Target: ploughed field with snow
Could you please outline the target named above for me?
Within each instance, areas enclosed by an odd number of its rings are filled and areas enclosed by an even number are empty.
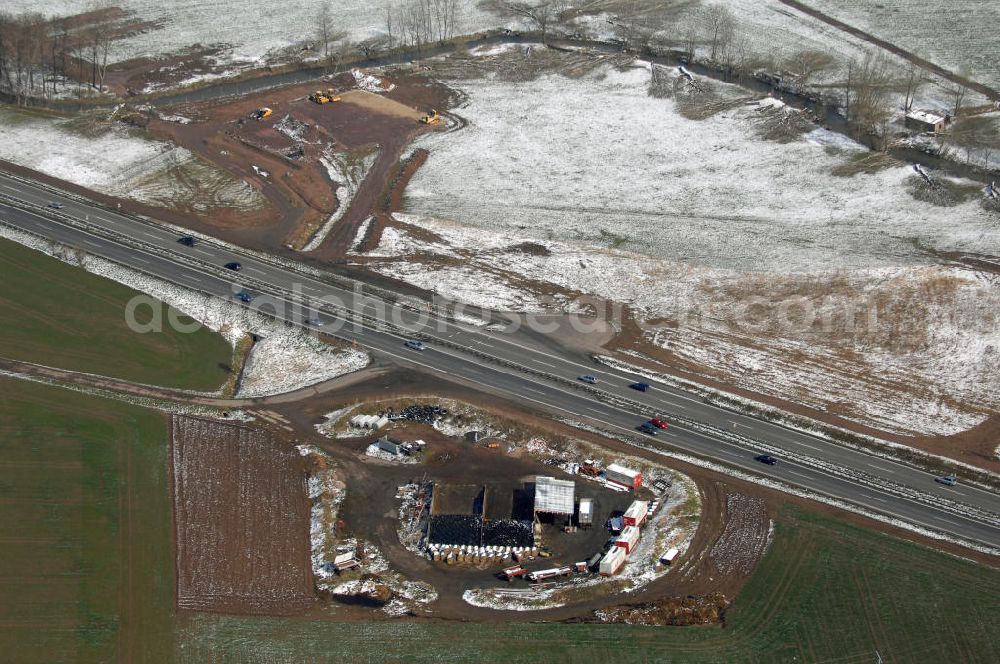
[[[300,0],[296,2],[262,2],[251,0],[171,0],[167,3],[148,0],[117,0],[110,4],[132,13],[140,20],[152,22],[157,26],[116,43],[108,61],[118,62],[140,57],[153,57],[176,53],[195,45],[227,47],[218,58],[221,64],[263,64],[270,56],[308,42],[316,43],[316,20],[322,6],[328,6],[334,31],[345,32],[349,41],[356,42],[385,32],[385,9],[391,5],[398,11],[402,3],[389,0]],[[5,0],[4,9],[13,13],[38,12],[48,15],[73,15],[93,9],[93,0]],[[476,31],[501,22],[477,9],[475,1],[460,2],[456,17],[456,34]]]
[[[1000,23],[1000,3],[980,0],[961,0],[945,3],[928,0],[881,0],[874,2],[867,0],[805,0],[806,4],[832,17],[902,48],[956,73],[965,72],[972,79],[995,88],[1000,86],[1000,41],[997,37],[997,27]]]
[[[65,120],[40,117],[16,110],[0,109],[0,158],[69,182],[110,195],[125,197],[150,205],[179,208],[183,211],[204,212],[212,208],[229,208],[249,212],[265,207],[266,202],[262,195],[246,182],[216,168],[185,149],[166,142],[148,140],[135,135],[127,128],[97,119],[88,127],[80,120]]]
[[[835,176],[830,171],[862,153],[864,148],[820,127],[787,144],[760,138],[760,116],[777,109],[741,105],[700,121],[678,114],[678,100],[649,97],[649,66],[638,65],[622,73],[608,68],[578,80],[551,75],[520,84],[487,79],[462,82],[469,104],[455,111],[470,123],[461,131],[429,135],[418,143],[431,154],[406,191],[409,212],[537,238],[621,247],[648,256],[706,266],[749,270],[812,271],[928,262],[913,241],[938,248],[1000,253],[1000,231],[996,218],[985,213],[975,199],[944,210],[914,199],[903,185],[914,173],[903,165],[871,175]],[[748,94],[732,86],[713,84],[735,99]]]

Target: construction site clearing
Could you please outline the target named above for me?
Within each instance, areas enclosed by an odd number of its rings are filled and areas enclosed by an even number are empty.
[[[219,204],[193,209],[181,205],[152,208],[136,201],[122,201],[125,208],[251,248],[301,258],[303,251],[327,264],[344,259],[362,223],[374,213],[390,212],[379,208],[389,186],[403,190],[409,176],[400,176],[402,153],[420,133],[445,128],[444,116],[435,109],[447,107],[448,89],[419,73],[396,71],[391,82],[381,75],[360,71],[346,72],[303,84],[278,88],[251,95],[165,105],[155,114],[123,112],[122,117],[139,117],[150,138],[170,141],[221,171],[249,184],[265,202],[252,216]],[[355,174],[357,181],[336,164],[355,162],[365,154],[375,154],[370,167]]]
[[[378,548],[395,571],[430,585],[443,596],[465,597],[468,593],[567,583],[567,589],[586,593],[587,585],[603,580],[620,581],[614,592],[643,586],[665,574],[670,567],[660,561],[670,548],[685,550],[697,526],[697,506],[691,514],[691,487],[673,485],[681,475],[648,463],[633,467],[628,456],[598,461],[589,446],[552,450],[544,439],[519,440],[497,424],[448,402],[442,405],[414,403],[404,407],[366,408],[363,412],[337,411],[331,420],[315,426],[329,438],[320,448],[344,461],[346,490],[342,505],[337,510],[337,545],[313,553],[314,563],[347,581],[385,572],[368,568],[363,557],[346,555],[344,541],[364,541]],[[372,519],[371,514],[394,514],[395,528],[387,528],[384,519]]]

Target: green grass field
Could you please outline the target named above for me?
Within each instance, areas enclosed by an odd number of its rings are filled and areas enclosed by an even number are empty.
[[[172,525],[168,480],[167,422],[161,413],[53,387],[0,377],[0,662],[127,661],[169,661],[174,647]]]
[[[876,662],[876,650],[885,662],[1000,662],[1000,572],[861,528],[794,508],[787,508],[781,513],[771,550],[728,613],[726,628],[658,628],[548,624],[441,624],[371,623],[365,624],[201,616],[191,620],[181,631],[186,653],[200,662],[231,658],[241,661],[413,661],[578,662],[582,661],[771,662]]]
[[[0,293],[0,357],[104,375],[151,384],[200,390],[215,390],[227,380],[227,372],[223,367],[231,362],[232,350],[223,338],[205,328],[189,334],[178,332],[165,323],[162,332],[135,333],[126,324],[126,305],[137,292],[9,241],[0,239],[0,281],[4,286]],[[139,307],[136,313],[141,322],[147,322],[153,317],[149,307]]]

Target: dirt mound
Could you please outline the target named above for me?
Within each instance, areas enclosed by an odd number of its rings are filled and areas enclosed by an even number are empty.
[[[618,606],[595,611],[593,619],[585,622],[620,623],[638,625],[662,625],[681,626],[714,624],[722,622],[730,602],[722,593],[713,593],[708,595],[666,598],[648,603]]]

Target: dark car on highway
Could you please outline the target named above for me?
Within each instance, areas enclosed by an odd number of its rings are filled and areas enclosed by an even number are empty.
[[[658,433],[657,428],[648,422],[645,422],[637,427],[637,431],[638,430],[649,435],[655,436]]]
[[[768,465],[776,465],[779,461],[774,457],[766,454],[762,454],[755,457],[755,460]]]
[[[597,384],[597,379],[595,376],[587,374],[589,375],[584,375],[579,377],[579,380],[589,384]]]
[[[245,303],[250,303],[253,299],[253,295],[244,290],[236,294],[236,297],[241,301]]]
[[[414,350],[422,351],[426,349],[425,345],[422,341],[410,339],[405,342],[406,347],[410,348]]]
[[[224,267],[231,270],[235,271],[239,271],[243,268],[239,262],[228,262]]]
[[[650,388],[649,384],[639,382],[628,385],[631,388],[643,392],[647,392]]]
[[[182,236],[176,241],[185,246],[191,247],[195,245],[195,241],[194,237],[190,236]]]

